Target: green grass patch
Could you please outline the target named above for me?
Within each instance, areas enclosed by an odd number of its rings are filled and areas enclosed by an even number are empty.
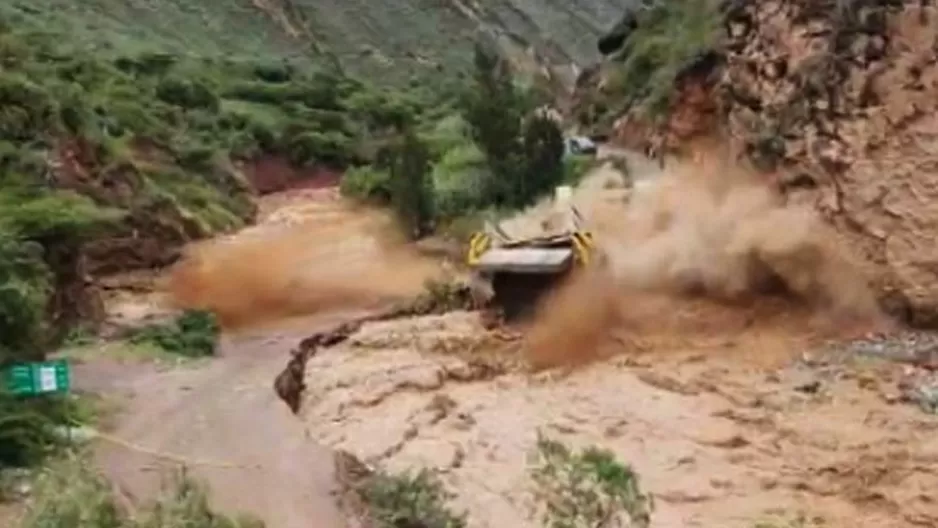
[[[653,505],[651,497],[641,491],[638,475],[629,466],[619,462],[611,452],[593,447],[576,452],[561,443],[539,435],[536,452],[536,460],[530,471],[536,497],[541,505],[541,516],[544,526],[551,528],[588,528],[600,526],[609,527],[649,527]]]
[[[630,110],[634,109],[653,119],[663,118],[669,112],[677,75],[697,58],[718,48],[723,34],[723,20],[718,0],[675,0],[658,2],[650,9],[633,11],[629,16],[638,26],[630,32],[625,31],[624,21],[602,40],[616,41],[613,35],[625,36],[620,47],[609,54],[603,69],[605,80],[604,87],[585,97],[577,111],[581,124],[610,126],[613,120]]]
[[[464,528],[466,524],[465,514],[456,514],[446,504],[452,498],[434,474],[425,469],[419,471],[394,474],[380,472],[370,476],[359,492],[368,508],[372,520],[377,528],[396,528],[404,526],[418,526],[428,528]]]
[[[137,345],[151,345],[166,352],[190,358],[213,356],[216,352],[220,331],[220,327],[214,315],[210,312],[195,310],[185,312],[171,322],[151,325],[134,331],[129,338],[130,343]]]
[[[36,479],[25,517],[19,528],[159,528],[176,527],[199,528],[263,528],[263,522],[245,516],[231,517],[214,512],[209,505],[207,489],[183,471],[179,473],[157,501],[145,506],[131,518],[120,509],[113,495],[113,489],[106,479],[94,470],[88,453],[74,452],[52,461],[43,468]]]
[[[37,464],[66,446],[66,440],[61,433],[62,428],[96,423],[106,417],[110,411],[104,400],[71,394],[65,395],[47,395],[25,398],[0,392],[0,467],[23,467]]]

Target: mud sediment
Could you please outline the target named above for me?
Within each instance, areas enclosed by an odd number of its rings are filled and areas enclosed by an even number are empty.
[[[447,286],[447,295],[443,297],[436,297],[430,292],[426,292],[410,302],[389,308],[383,311],[339,323],[327,330],[316,333],[304,339],[290,353],[291,357],[283,371],[275,378],[274,389],[277,394],[296,415],[299,411],[303,393],[306,387],[305,378],[307,361],[322,349],[333,347],[346,341],[366,324],[371,323],[444,312],[467,306],[472,302],[468,285],[453,284]]]

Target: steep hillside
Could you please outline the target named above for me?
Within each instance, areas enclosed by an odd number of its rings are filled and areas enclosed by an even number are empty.
[[[586,64],[598,59],[594,41],[621,10],[623,2],[612,0],[501,0],[485,2],[474,0],[390,0],[379,2],[364,0],[223,0],[202,3],[191,0],[90,0],[82,3],[67,0],[5,1],[13,10],[69,29],[70,34],[81,43],[112,47],[124,51],[141,48],[229,57],[263,55],[304,59],[312,55],[326,55],[356,73],[386,81],[408,82],[412,76],[465,72],[471,64],[472,43],[480,30],[494,34],[507,49],[538,56],[537,63],[556,65],[561,75],[572,76],[571,64]]]
[[[508,55],[510,61],[545,74],[543,58],[572,72],[571,65],[596,53],[592,42],[609,14],[609,3],[594,1],[580,9],[564,3],[387,2],[258,0],[191,1],[177,0],[91,0],[84,2],[11,0],[0,4],[0,272],[22,286],[14,295],[0,297],[0,310],[18,315],[0,321],[5,338],[24,328],[23,342],[42,349],[45,328],[63,330],[76,321],[94,320],[101,310],[93,290],[96,276],[172,263],[185,243],[242,227],[255,217],[253,194],[277,190],[292,180],[314,178],[323,173],[333,182],[340,171],[352,168],[365,190],[388,183],[390,171],[372,170],[397,141],[402,124],[414,125],[413,152],[423,152],[423,137],[433,136],[434,185],[448,191],[446,198],[465,197],[474,183],[461,176],[484,160],[453,108],[454,90],[468,86],[459,76],[473,72],[477,39],[484,33]],[[556,149],[556,170],[536,172],[566,179],[560,133],[544,128]],[[506,68],[503,86],[511,103],[528,104]],[[448,219],[469,212],[458,199],[443,200],[436,209],[460,209]],[[495,111],[510,117],[504,105]],[[508,118],[516,129],[521,119]]]
[[[92,278],[106,273],[170,263],[183,243],[242,226],[256,214],[252,193],[273,189],[296,177],[314,176],[319,169],[367,162],[387,130],[403,120],[422,119],[420,109],[438,106],[430,94],[412,89],[407,95],[384,89],[379,92],[323,66],[287,64],[262,54],[237,59],[146,51],[129,45],[103,50],[80,50],[64,25],[39,24],[41,18],[4,11],[0,21],[0,264],[1,281],[13,287],[0,291],[0,364],[10,356],[37,353],[55,336],[48,326],[61,331],[77,321],[92,321],[101,313]]]
[[[811,202],[867,264],[870,279],[887,311],[918,325],[938,325],[938,262],[932,242],[938,230],[938,196],[934,184],[938,164],[938,8],[919,1],[814,1],[796,0],[709,2],[702,0],[683,0],[653,12],[624,17],[618,28],[604,39],[608,60],[580,80],[578,108],[582,121],[614,130],[620,140],[653,151],[677,151],[699,137],[721,138],[790,201]],[[691,18],[703,22],[689,26]]]

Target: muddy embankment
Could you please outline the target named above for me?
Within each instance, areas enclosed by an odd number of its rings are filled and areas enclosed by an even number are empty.
[[[894,0],[882,1],[817,2],[798,0],[749,1],[737,0],[724,3],[725,39],[722,45],[678,80],[670,121],[653,135],[637,114],[627,114],[616,124],[620,139],[634,144],[659,145],[678,151],[702,138],[721,142],[777,189],[784,201],[806,204],[818,212],[837,237],[858,252],[865,277],[882,307],[892,314],[916,326],[933,327],[938,319],[938,261],[931,242],[938,229],[937,191],[934,183],[938,160],[938,8],[928,2]]]
[[[471,527],[538,526],[525,464],[540,431],[575,446],[599,445],[634,465],[658,504],[653,527],[716,526],[748,528],[777,514],[822,518],[832,526],[920,526],[938,520],[938,513],[925,490],[938,482],[928,465],[935,455],[928,438],[936,423],[913,406],[895,405],[902,371],[881,365],[861,374],[837,364],[818,370],[820,348],[894,327],[880,312],[853,256],[812,208],[783,202],[762,179],[711,148],[689,162],[672,164],[657,174],[634,174],[632,189],[611,188],[621,177],[608,167],[595,172],[575,193],[574,200],[608,256],[606,266],[586,270],[547,299],[532,324],[516,328],[487,330],[476,312],[455,311],[437,315],[390,314],[312,337],[300,348],[289,371],[302,394],[288,398],[313,439],[342,453],[358,475],[373,468],[396,471],[426,466],[438,472],[447,488],[456,493],[454,508],[468,510]],[[542,204],[505,223],[511,233],[535,228],[551,214]]]
[[[881,315],[862,274],[862,262],[812,207],[783,200],[761,175],[736,164],[733,156],[710,144],[686,162],[671,163],[661,172],[648,163],[631,175],[629,189],[610,165],[596,171],[574,192],[574,200],[607,257],[606,266],[586,270],[546,300],[534,322],[521,328],[487,330],[476,313],[461,311],[423,315],[434,308],[384,310],[384,301],[402,301],[422,291],[424,279],[439,272],[438,264],[419,255],[388,231],[387,217],[373,211],[350,211],[342,200],[321,198],[326,189],[291,194],[292,206],[267,213],[264,223],[232,240],[213,242],[193,252],[176,277],[177,302],[214,309],[231,325],[255,324],[276,317],[356,307],[377,308],[377,314],[313,335],[300,344],[273,386],[317,443],[337,451],[337,479],[350,484],[372,469],[433,468],[457,496],[454,507],[468,509],[473,526],[533,526],[524,462],[539,429],[574,445],[600,445],[635,465],[660,504],[654,526],[721,526],[747,528],[772,511],[806,511],[840,527],[915,526],[938,518],[924,490],[933,484],[927,436],[933,423],[912,406],[895,406],[899,375],[892,371],[860,375],[834,367],[827,374],[785,366],[829,343],[892,328],[892,321]],[[504,224],[511,233],[536,230],[552,209],[541,203]],[[872,475],[872,491],[855,485]],[[566,374],[550,367],[581,367]]]

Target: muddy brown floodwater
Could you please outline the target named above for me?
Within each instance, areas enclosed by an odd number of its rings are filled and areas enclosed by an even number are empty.
[[[541,526],[531,515],[530,480],[525,470],[539,430],[570,445],[606,447],[637,468],[643,486],[656,497],[655,527],[751,528],[764,519],[805,517],[838,528],[938,527],[938,504],[933,491],[938,485],[938,419],[897,399],[899,381],[909,368],[882,362],[823,358],[818,348],[896,327],[877,312],[849,255],[806,210],[785,208],[752,183],[724,184],[734,176],[718,159],[650,176],[642,192],[624,193],[603,182],[613,176],[608,168],[597,171],[575,198],[610,255],[608,268],[560,290],[522,341],[508,344],[483,330],[476,314],[466,312],[368,324],[343,345],[319,353],[307,363],[308,391],[300,414],[310,435],[324,445],[348,450],[371,464],[395,470],[417,467],[437,468],[473,527]],[[546,207],[534,208],[508,224],[516,230],[536,223]],[[719,172],[719,185],[712,188],[705,178]]]
[[[229,326],[253,328],[226,335],[221,360],[190,369],[142,375],[121,386],[136,395],[116,433],[142,447],[230,465],[194,464],[195,473],[209,480],[221,507],[258,513],[274,528],[340,522],[332,498],[331,448],[344,449],[372,464],[392,470],[422,467],[437,468],[473,527],[540,526],[532,516],[527,461],[539,430],[573,446],[604,446],[637,469],[644,488],[656,497],[655,527],[753,528],[762,519],[803,515],[833,527],[878,528],[938,526],[938,419],[904,403],[899,390],[912,367],[817,351],[851,339],[898,328],[879,314],[865,289],[862,270],[808,210],[787,207],[715,155],[661,171],[651,164],[633,163],[632,188],[608,165],[591,174],[573,197],[608,257],[605,267],[580,276],[550,297],[520,341],[484,329],[476,313],[463,312],[369,323],[338,347],[322,350],[307,363],[307,389],[298,419],[275,397],[271,385],[294,343],[325,324],[419,290],[424,280],[440,271],[438,263],[416,253],[389,230],[386,216],[352,208],[327,189],[299,191],[267,200],[261,225],[194,249],[171,283],[177,304],[215,309]],[[113,445],[102,450],[102,462],[125,490],[144,495],[159,482],[151,468],[169,463],[139,451]],[[509,233],[536,229],[551,211],[542,203],[505,224]]]
[[[303,189],[265,198],[259,224],[227,238],[195,247],[180,273],[168,278],[177,305],[215,309],[227,324],[217,359],[184,366],[164,366],[99,359],[75,367],[77,388],[121,395],[123,404],[113,430],[98,443],[97,460],[128,501],[146,501],[159,492],[169,470],[183,465],[210,486],[213,503],[224,511],[251,513],[266,521],[270,528],[337,528],[345,524],[334,500],[333,452],[310,439],[302,425],[273,392],[273,381],[286,362],[289,350],[311,333],[362,314],[385,301],[418,293],[425,276],[436,271],[436,265],[402,249],[385,231],[387,222],[379,213],[358,210],[339,198],[335,189]],[[158,317],[169,309],[163,292],[128,292],[117,289],[109,299],[109,310],[116,325],[131,325],[146,317]],[[134,282],[125,276],[115,284]]]

